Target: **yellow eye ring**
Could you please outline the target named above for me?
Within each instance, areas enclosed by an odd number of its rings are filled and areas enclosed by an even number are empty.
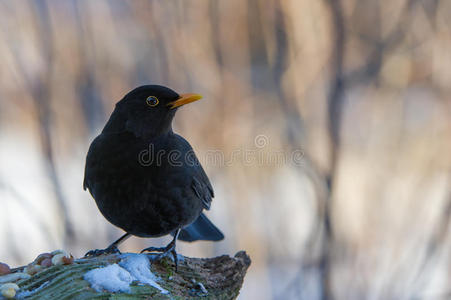
[[[153,96],[150,96],[146,98],[146,102],[148,106],[153,107],[157,106],[159,103],[159,101],[157,97]]]

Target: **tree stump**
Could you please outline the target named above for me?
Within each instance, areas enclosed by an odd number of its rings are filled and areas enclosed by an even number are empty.
[[[110,292],[105,290],[97,291],[91,287],[90,283],[84,279],[84,275],[91,270],[100,268],[120,262],[123,256],[117,254],[103,255],[98,257],[77,259],[72,264],[51,266],[33,275],[27,279],[21,279],[15,282],[20,288],[15,297],[25,299],[163,299],[235,299],[238,295],[243,283],[246,272],[251,262],[250,258],[244,251],[240,251],[233,257],[225,255],[212,258],[192,258],[180,256],[177,273],[173,260],[167,257],[157,260],[152,260],[150,264],[150,270],[158,279],[158,284],[169,293],[166,294],[152,286],[136,282],[131,283],[129,292]],[[23,271],[24,267],[13,269],[13,273]]]

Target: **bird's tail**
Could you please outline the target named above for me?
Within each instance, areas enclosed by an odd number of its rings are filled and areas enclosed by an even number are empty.
[[[224,235],[202,212],[199,217],[193,223],[186,227],[182,229],[178,237],[178,241],[179,240],[190,242],[200,240],[214,241],[218,241],[224,239]]]

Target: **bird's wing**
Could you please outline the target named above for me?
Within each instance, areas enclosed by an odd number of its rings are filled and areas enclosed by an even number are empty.
[[[214,193],[212,188],[209,182],[206,183],[205,181],[200,181],[196,176],[194,177],[193,178],[192,184],[191,186],[195,193],[197,197],[201,199],[204,209],[209,210],[211,205],[212,199],[214,197]],[[206,178],[207,180],[208,181],[208,178]]]
[[[178,135],[175,135],[178,141],[180,147],[185,151],[189,151],[190,155],[184,157],[189,157],[187,162],[190,166],[190,172],[192,176],[191,188],[192,188],[195,194],[202,202],[204,209],[209,210],[211,205],[212,200],[214,197],[214,191],[212,186],[207,175],[201,165],[192,148],[188,142],[182,137]]]

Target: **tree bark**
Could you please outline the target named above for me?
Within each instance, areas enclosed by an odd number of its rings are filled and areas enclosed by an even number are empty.
[[[184,257],[179,260],[178,270],[176,273],[173,260],[167,257],[151,262],[151,270],[159,279],[158,284],[169,292],[169,294],[163,294],[157,289],[148,285],[140,285],[132,283],[130,293],[113,293],[106,291],[98,292],[91,288],[90,283],[83,279],[84,274],[90,270],[119,262],[121,257],[117,254],[105,255],[92,258],[84,258],[75,260],[73,264],[53,266],[38,273],[27,279],[22,279],[17,282],[20,288],[17,295],[24,299],[200,299],[235,299],[238,295],[243,283],[246,272],[251,262],[250,258],[244,251],[240,251],[233,257],[225,255],[213,258],[194,258]],[[22,271],[23,267],[13,270],[17,272]],[[23,291],[30,291],[24,294]]]

